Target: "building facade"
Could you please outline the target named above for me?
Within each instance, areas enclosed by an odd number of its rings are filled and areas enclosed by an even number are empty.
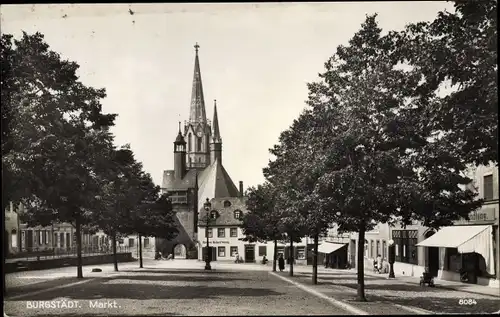
[[[222,140],[219,128],[216,100],[214,104],[213,121],[207,120],[198,51],[200,46],[195,45],[195,58],[191,100],[189,112],[189,120],[185,122],[183,128],[179,125],[179,130],[174,143],[174,169],[163,171],[162,192],[170,195],[176,216],[176,222],[179,233],[175,240],[155,239],[156,249],[164,254],[173,254],[174,256],[194,259],[199,258],[198,223],[198,210],[206,198],[232,198],[241,197],[243,190],[243,185],[241,181],[239,190],[234,184],[222,163]]]
[[[484,199],[484,205],[478,210],[469,213],[469,220],[462,219],[455,222],[453,226],[442,228],[438,231],[423,226],[417,222],[405,227],[397,226],[391,227],[387,224],[378,224],[375,230],[366,233],[364,258],[365,256],[365,265],[372,265],[375,257],[379,254],[384,258],[388,253],[388,241],[393,240],[395,245],[396,260],[394,266],[395,275],[412,276],[421,276],[426,269],[437,278],[445,280],[460,281],[464,271],[468,271],[470,276],[474,275],[478,278],[471,279],[474,283],[498,287],[500,272],[500,251],[498,247],[499,231],[498,168],[493,165],[477,167],[468,171],[469,177],[474,180],[469,187],[478,190],[478,199]],[[357,240],[357,234],[352,234],[352,238]]]

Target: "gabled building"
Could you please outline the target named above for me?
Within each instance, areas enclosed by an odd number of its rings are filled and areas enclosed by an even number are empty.
[[[195,61],[189,119],[182,128],[180,122],[178,133],[174,143],[174,170],[164,170],[162,184],[162,192],[170,194],[176,215],[177,226],[179,233],[175,240],[156,239],[156,249],[165,254],[173,254],[177,257],[198,258],[199,243],[197,234],[198,210],[206,199],[240,197],[243,191],[243,185],[241,181],[239,190],[235,185],[222,163],[222,141],[219,126],[216,101],[214,100],[213,122],[207,120],[198,51],[199,47],[196,43],[195,48]]]

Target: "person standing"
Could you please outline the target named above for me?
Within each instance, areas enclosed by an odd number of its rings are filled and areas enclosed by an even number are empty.
[[[278,261],[278,264],[280,272],[282,272],[284,270],[285,266],[285,261],[283,255],[284,254],[280,254]]]

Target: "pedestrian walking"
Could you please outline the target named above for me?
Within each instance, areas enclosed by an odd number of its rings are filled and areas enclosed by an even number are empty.
[[[283,255],[284,254],[280,254],[278,261],[278,264],[280,272],[282,272],[284,270],[285,266],[285,261]]]

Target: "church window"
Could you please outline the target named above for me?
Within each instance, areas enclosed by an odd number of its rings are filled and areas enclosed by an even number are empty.
[[[202,137],[197,137],[197,151],[202,151]]]
[[[231,202],[226,200],[225,202],[224,200],[224,207],[226,208],[231,206]]]
[[[190,132],[188,135],[188,151],[191,152],[192,150],[192,135]]]

